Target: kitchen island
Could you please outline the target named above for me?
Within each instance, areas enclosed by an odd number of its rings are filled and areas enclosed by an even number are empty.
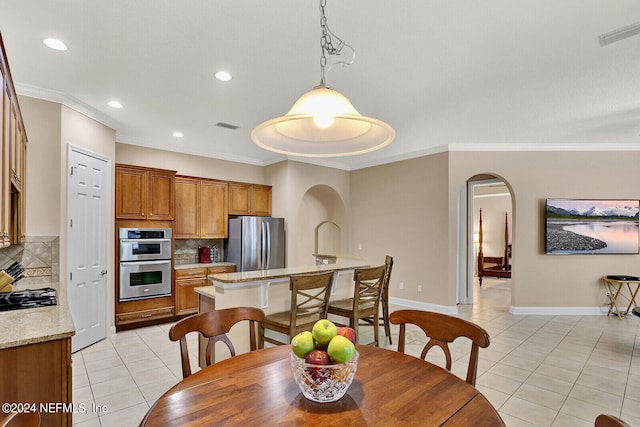
[[[291,292],[289,284],[291,275],[320,273],[332,270],[334,276],[330,299],[341,299],[353,297],[353,269],[370,266],[366,261],[349,258],[339,258],[336,263],[244,272],[226,273],[213,274],[208,276],[211,285],[194,289],[199,295],[199,312],[242,306],[256,307],[260,308],[267,314],[290,310],[291,298]],[[236,348],[237,354],[249,351],[249,335],[247,321],[233,327],[229,335]],[[229,357],[227,353],[220,352],[215,357],[216,361]],[[268,330],[268,333],[276,333]]]
[[[41,413],[41,426],[62,426],[71,425],[71,407],[55,408],[49,413],[43,412],[40,404],[45,404],[45,409],[50,409],[46,404],[55,403],[69,406],[72,401],[71,338],[76,332],[67,303],[59,298],[56,306],[16,310],[0,312],[0,322],[3,326],[3,332],[0,336],[0,364],[3,368],[0,372],[0,401],[7,403],[33,404],[35,409]]]

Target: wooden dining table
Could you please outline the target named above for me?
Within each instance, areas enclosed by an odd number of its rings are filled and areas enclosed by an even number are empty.
[[[453,374],[429,362],[391,350],[358,345],[359,359],[355,377],[346,394],[336,402],[316,403],[305,398],[293,378],[290,363],[291,346],[279,346],[246,353],[214,364],[182,380],[157,400],[141,422],[141,426],[287,425],[332,426],[382,426],[411,425],[434,426],[505,426],[496,410],[478,390]]]

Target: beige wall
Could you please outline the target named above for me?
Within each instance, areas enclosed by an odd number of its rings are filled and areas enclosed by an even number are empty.
[[[382,264],[387,254],[394,257],[394,267],[392,275],[390,293],[392,297],[446,306],[455,306],[455,282],[448,281],[448,271],[455,268],[455,258],[447,257],[448,247],[456,242],[449,238],[447,225],[449,220],[448,201],[448,152],[354,171],[351,175],[350,235],[349,240],[355,254],[360,255],[374,265]],[[404,283],[404,289],[399,289],[399,283]],[[422,286],[422,291],[418,291],[418,286]]]
[[[27,150],[26,205],[26,235],[31,236],[60,236],[61,181],[58,177],[60,172],[60,160],[62,156],[61,139],[61,104],[43,101],[28,97],[19,96],[19,102],[28,138]]]

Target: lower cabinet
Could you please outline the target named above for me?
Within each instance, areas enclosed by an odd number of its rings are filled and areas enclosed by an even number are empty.
[[[41,426],[71,426],[73,408],[71,408],[72,398],[71,337],[61,339],[9,348],[0,350],[0,365],[2,369],[0,373],[0,400],[4,403],[13,403],[34,405],[29,407],[41,413]]]
[[[210,274],[232,272],[236,271],[234,266],[221,266],[217,267],[205,267],[186,269],[177,269],[174,271],[175,285],[175,315],[194,314],[198,312],[198,296],[194,289],[198,287],[209,285],[207,277]]]

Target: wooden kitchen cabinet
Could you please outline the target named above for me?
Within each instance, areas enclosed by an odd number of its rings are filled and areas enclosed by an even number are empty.
[[[175,280],[175,307],[177,315],[196,313],[198,306],[198,297],[194,290],[196,287],[207,286],[207,281],[206,277],[207,273],[207,268],[195,268],[193,269],[187,269],[175,270],[174,274]]]
[[[202,188],[201,207],[201,230],[200,237],[204,239],[224,238],[228,238],[228,183],[219,181],[203,180],[201,183]]]
[[[71,337],[56,340],[19,346],[0,350],[0,365],[2,369],[0,376],[0,400],[4,403],[26,403],[36,405],[36,410],[41,414],[41,426],[72,426],[72,411],[63,409],[54,405],[65,405],[69,407],[72,401],[72,376]],[[52,404],[50,412],[41,411],[40,404],[44,404],[46,409]]]
[[[175,180],[175,190],[176,210],[174,226],[174,238],[179,239],[195,238],[200,239],[214,239],[227,238],[228,234],[228,183],[223,181],[179,176]]]
[[[229,215],[271,216],[272,210],[271,206],[272,190],[271,186],[257,184],[237,183],[229,183]]]
[[[116,165],[116,219],[169,221],[174,219],[175,207],[175,171],[157,169],[126,165]]]
[[[196,287],[207,286],[209,285],[207,277],[210,274],[230,272],[235,272],[235,266],[215,266],[217,267],[182,269],[177,269],[174,271],[175,285],[175,305],[176,315],[193,314],[198,312],[198,295],[194,290]]]
[[[2,145],[0,151],[1,162],[0,169],[0,204],[0,247],[6,247],[13,243],[24,243],[25,235],[26,202],[25,191],[27,137],[22,117],[3,44],[0,35],[0,86],[2,90],[2,96],[0,100],[0,137]]]

